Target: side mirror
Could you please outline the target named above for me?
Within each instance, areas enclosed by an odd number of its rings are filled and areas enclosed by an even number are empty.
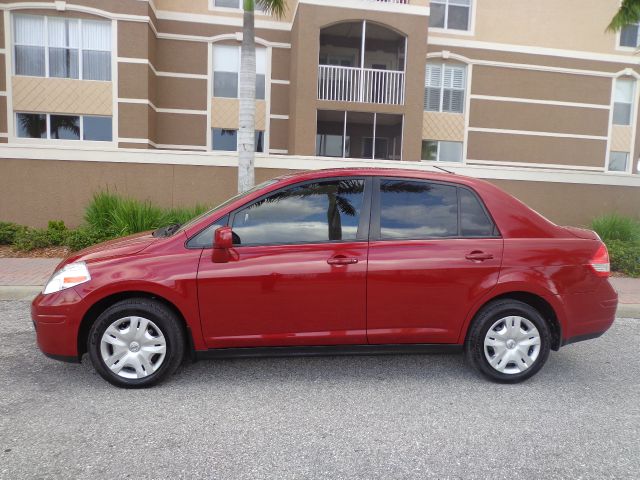
[[[217,229],[214,233],[214,243],[213,245],[214,249],[231,249],[233,246],[233,236],[231,227],[227,226],[224,226]]]
[[[228,263],[232,258],[233,236],[231,227],[227,226],[218,228],[214,233],[212,260],[215,263]]]

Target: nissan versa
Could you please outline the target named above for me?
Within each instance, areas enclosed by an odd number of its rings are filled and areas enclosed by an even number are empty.
[[[605,246],[594,231],[557,226],[490,183],[456,175],[394,169],[337,169],[302,173],[274,179],[228,201],[188,223],[97,245],[65,259],[33,302],[32,313],[39,347],[48,357],[75,362],[86,352],[100,375],[116,386],[150,387],[173,373],[184,358],[296,354],[381,353],[463,350],[469,363],[490,379],[501,382],[521,382],[539,371],[551,352],[566,344],[603,335],[614,320],[618,296],[609,283],[609,257]]]

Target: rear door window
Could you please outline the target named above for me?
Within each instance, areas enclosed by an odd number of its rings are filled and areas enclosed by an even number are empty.
[[[449,185],[419,181],[397,180],[385,179],[380,181],[380,239],[421,239],[451,237],[458,237],[458,208],[457,187]]]
[[[459,194],[460,198],[461,236],[468,237],[485,237],[494,236],[494,226],[480,202],[477,196],[469,190],[465,188],[459,188]]]

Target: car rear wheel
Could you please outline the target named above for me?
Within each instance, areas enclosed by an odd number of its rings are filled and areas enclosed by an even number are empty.
[[[492,380],[504,383],[517,383],[531,377],[540,370],[548,358],[550,350],[550,332],[547,323],[536,309],[525,303],[514,300],[506,299],[490,303],[477,314],[471,325],[465,346],[466,359],[484,375]]]
[[[181,363],[184,353],[184,333],[178,319],[169,308],[153,300],[140,298],[121,301],[106,309],[97,319],[90,330],[87,348],[94,368],[104,379],[116,386],[127,388],[142,388],[154,385],[171,375]]]

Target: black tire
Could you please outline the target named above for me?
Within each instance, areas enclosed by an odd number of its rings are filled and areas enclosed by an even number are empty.
[[[521,382],[533,376],[540,370],[547,360],[550,352],[551,338],[548,324],[536,309],[526,303],[511,299],[504,299],[491,302],[481,309],[474,318],[468,332],[465,344],[465,356],[468,363],[469,363],[485,376],[494,381],[502,383],[516,383]],[[487,333],[494,323],[507,316],[519,316],[528,320],[537,328],[540,338],[540,349],[536,359],[527,369],[518,373],[504,373],[491,366],[485,354],[484,340]]]
[[[101,313],[91,327],[87,341],[87,350],[95,370],[106,380],[113,385],[124,388],[143,388],[155,385],[173,374],[182,361],[185,349],[185,334],[179,319],[168,307],[156,301],[144,298],[134,298],[121,301],[111,306]],[[146,318],[155,324],[164,337],[166,344],[166,352],[163,360],[154,372],[142,378],[125,378],[113,372],[106,364],[102,357],[101,350],[101,339],[107,328],[114,322],[127,316],[136,316]]]

